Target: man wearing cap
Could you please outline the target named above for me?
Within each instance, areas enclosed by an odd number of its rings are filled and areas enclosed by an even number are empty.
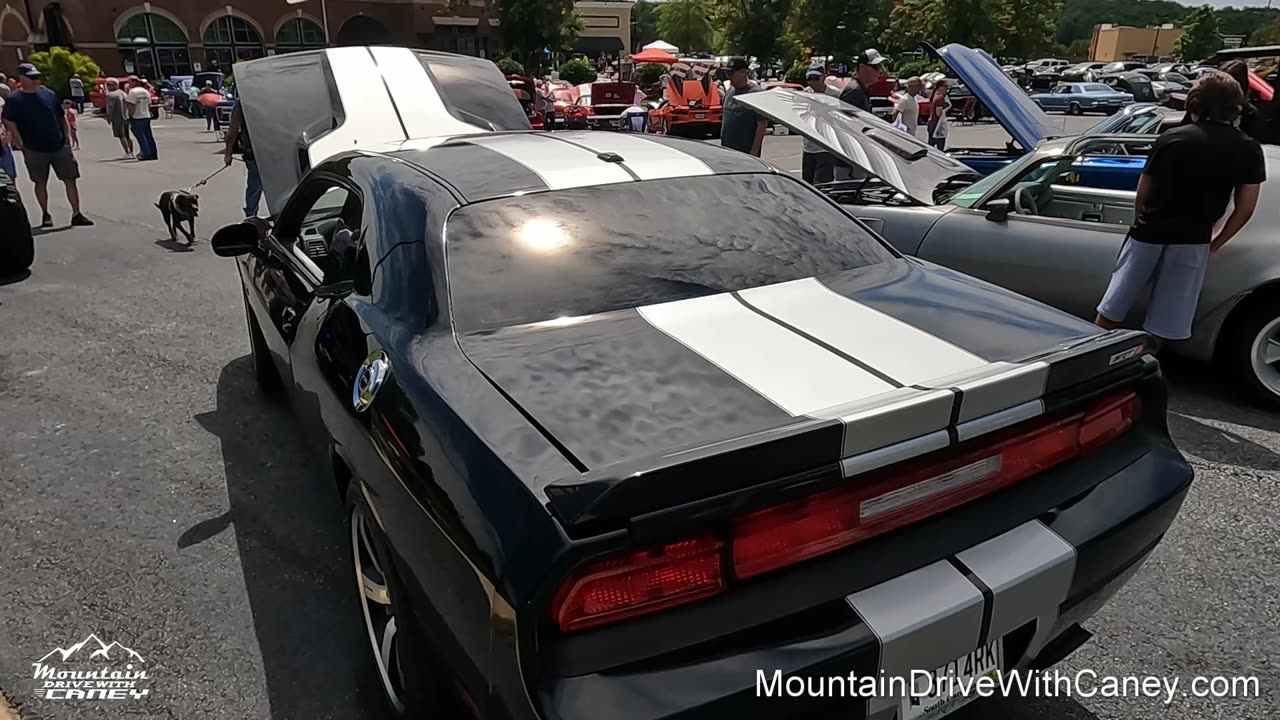
[[[822,146],[806,137],[802,142],[802,177],[806,182],[815,183],[831,182],[834,178],[834,159]],[[825,68],[820,64],[809,66],[806,75],[807,85],[804,89],[805,93],[823,94],[839,98],[841,91],[825,82]]]
[[[151,92],[148,87],[145,80],[135,75],[129,77],[130,88],[126,95],[126,104],[128,109],[129,123],[137,142],[139,153],[137,159],[141,161],[158,160],[158,152],[151,126]]]
[[[741,57],[734,57],[729,62],[730,84],[722,103],[722,119],[721,140],[722,146],[732,148],[759,157],[761,153],[766,124],[763,118],[758,117],[754,112],[731,101],[733,97],[759,91],[759,87],[750,82],[748,73],[749,65],[746,59]]]
[[[840,96],[842,101],[868,112],[872,111],[871,97],[869,91],[870,86],[877,82],[883,77],[881,66],[886,59],[874,48],[862,51],[854,59],[856,67],[854,78],[847,86]]]
[[[57,97],[52,91],[41,86],[40,71],[28,62],[18,66],[18,73],[21,80],[21,91],[12,93],[3,107],[2,115],[13,149],[22,149],[28,173],[35,187],[35,193],[42,212],[41,227],[46,229],[54,224],[48,210],[47,180],[51,169],[65,185],[67,197],[73,213],[71,220],[72,226],[86,226],[94,224],[81,213],[77,183],[79,175],[78,164],[68,144],[69,133],[65,114]]]

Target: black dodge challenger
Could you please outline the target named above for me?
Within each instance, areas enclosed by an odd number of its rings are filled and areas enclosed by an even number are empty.
[[[309,51],[236,64],[235,73],[273,218],[224,227],[212,240],[217,254],[238,257],[257,381],[288,398],[329,479],[348,504],[362,619],[389,702],[404,716],[510,718],[939,718],[969,699],[919,677],[971,678],[1052,665],[1089,638],[1082,625],[1139,567],[1174,521],[1193,475],[1166,432],[1164,382],[1140,332],[1106,331],[968,276],[901,256],[821,192],[757,159],[707,144],[623,133],[535,133],[496,67],[474,58],[382,47]],[[834,683],[850,678],[915,678],[873,694]],[[793,679],[814,681],[836,697],[789,696]]]

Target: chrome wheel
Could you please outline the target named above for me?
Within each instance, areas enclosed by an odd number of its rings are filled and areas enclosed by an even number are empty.
[[[404,682],[397,651],[397,626],[386,575],[374,547],[367,513],[359,505],[352,509],[351,528],[355,572],[362,612],[372,650],[385,693],[397,712],[404,711]]]
[[[1280,316],[1265,324],[1255,336],[1252,343],[1250,357],[1253,371],[1261,384],[1272,393],[1280,397]]]

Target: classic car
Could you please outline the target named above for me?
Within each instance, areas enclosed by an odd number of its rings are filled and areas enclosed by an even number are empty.
[[[553,101],[553,124],[556,128],[569,129],[586,129],[590,108],[580,102],[580,91],[576,88],[570,88],[556,87],[551,90]]]
[[[1097,82],[1108,86],[1117,92],[1129,94],[1135,102],[1157,102],[1157,96],[1149,78],[1139,72],[1125,72],[1116,74],[1102,74],[1097,77]]]
[[[1085,82],[1061,84],[1051,92],[1033,93],[1029,96],[1041,109],[1063,111],[1071,115],[1079,115],[1089,112],[1115,113],[1125,106],[1134,103],[1134,95],[1124,92],[1118,92],[1108,85],[1100,83]]]
[[[994,60],[985,51],[972,49],[958,44],[950,44],[937,49],[924,44],[921,49],[944,62],[963,81],[965,86],[1012,137],[1005,149],[949,147],[946,153],[984,176],[1005,167],[1044,140],[1066,135],[1058,122],[1045,113],[1030,97],[999,69]],[[1091,187],[1131,190],[1136,188],[1139,175],[1145,166],[1145,157],[1082,157],[1074,169],[1079,175],[1081,184]]]
[[[1003,289],[898,253],[817,189],[748,155],[702,142],[624,133],[535,133],[489,61],[393,47],[349,47],[273,56],[235,66],[274,224],[255,219],[217,231],[213,251],[237,258],[255,374],[263,389],[290,400],[303,435],[315,450],[315,489],[346,499],[352,547],[353,587],[381,689],[400,716],[583,720],[694,717],[942,717],[967,699],[942,688],[897,689],[875,696],[757,698],[757,670],[789,676],[887,677],[958,666],[968,676],[1055,664],[1089,637],[1081,625],[1134,574],[1173,523],[1193,476],[1165,428],[1165,385],[1142,332],[1102,329]]]
[[[513,95],[519,103],[533,129],[543,129],[545,124],[545,114],[539,110],[540,105],[539,98],[540,91],[534,78],[525,76],[511,75],[505,77],[512,90]]]
[[[1120,112],[1103,119],[1081,134],[1088,135],[1111,134],[1158,134],[1180,124],[1184,117],[1184,111],[1156,104],[1133,104],[1126,107]]]
[[[644,96],[637,84],[626,82],[597,82],[590,84],[590,111],[586,118],[589,129],[597,130],[604,129],[622,129],[624,124],[624,114],[629,108],[643,104]]]
[[[810,139],[871,175],[877,182],[837,183],[824,189],[903,252],[981,278],[1085,318],[1093,318],[1134,215],[1135,191],[1082,186],[1079,165],[1084,157],[1100,164],[1112,160],[1128,171],[1130,160],[1143,160],[1156,136],[1099,134],[1046,141],[1008,167],[969,185],[966,166],[914,139],[888,129],[880,120],[853,108],[836,106],[812,95],[775,91],[742,97],[741,101],[767,117]],[[1169,346],[1170,351],[1200,361],[1218,360],[1258,402],[1280,408],[1280,248],[1274,241],[1277,216],[1262,209],[1280,206],[1280,182],[1264,182],[1258,212],[1240,233],[1214,257],[1201,294],[1192,338]],[[1270,178],[1280,174],[1280,147],[1264,146]],[[1146,309],[1135,308],[1135,320]]]

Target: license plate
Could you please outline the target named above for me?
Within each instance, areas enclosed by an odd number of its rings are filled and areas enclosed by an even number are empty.
[[[702,120],[706,118],[706,114],[704,113],[697,113],[699,114],[695,114],[695,119],[700,120]]]
[[[997,679],[1002,669],[1002,641],[996,640],[965,655],[937,669],[934,674],[935,680],[931,687],[919,680],[920,685],[912,689],[916,693],[925,693],[904,698],[899,717],[903,720],[935,720],[949,714],[978,697],[975,686],[977,678],[987,675]],[[967,690],[967,694],[962,693],[961,687]]]

